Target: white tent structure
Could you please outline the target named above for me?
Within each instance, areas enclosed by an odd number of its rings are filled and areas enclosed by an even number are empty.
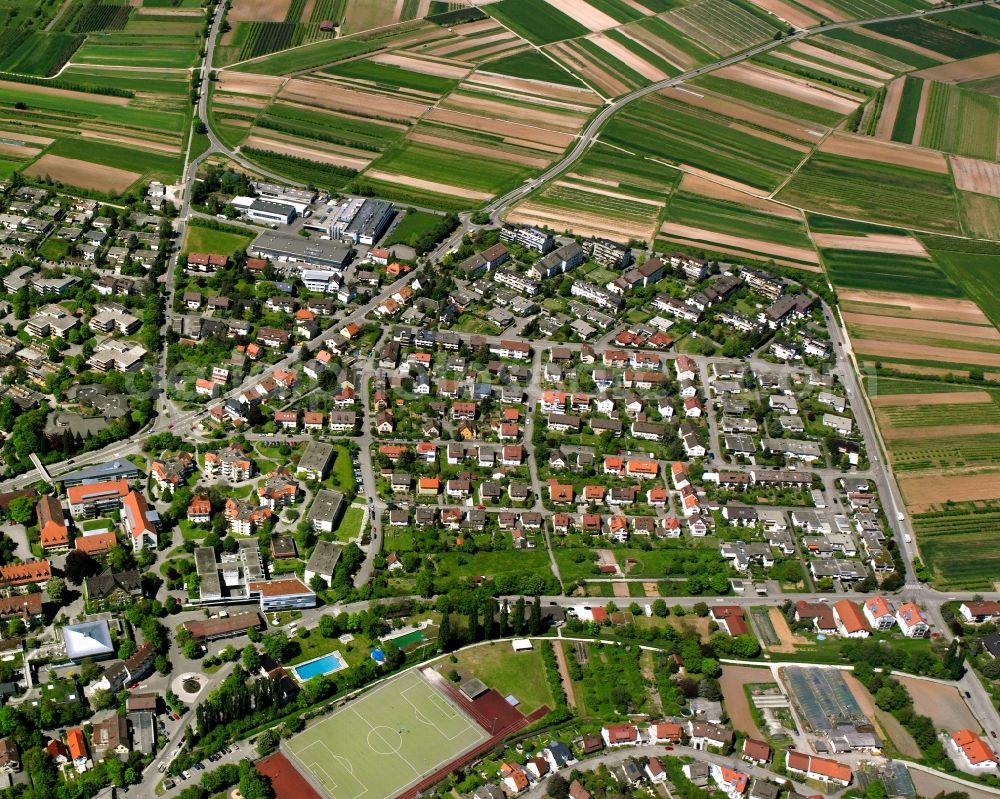
[[[63,635],[67,656],[71,660],[78,661],[84,658],[100,659],[114,656],[115,652],[107,620],[100,620],[65,626],[63,630]]]

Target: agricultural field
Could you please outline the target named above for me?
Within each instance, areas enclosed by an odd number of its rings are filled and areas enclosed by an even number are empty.
[[[897,73],[937,66],[949,59],[944,56],[933,55],[923,49],[916,49],[888,38],[878,36],[864,28],[840,28],[810,39],[811,43],[829,51],[856,58],[865,63]]]
[[[583,87],[582,82],[570,71],[560,66],[537,50],[527,50],[483,63],[479,66],[482,72],[498,74],[511,77],[542,81],[577,87]]]
[[[724,253],[743,254],[757,260],[774,260],[782,265],[819,270],[819,259],[805,229],[801,212],[762,198],[755,198],[686,173],[679,190],[672,195],[658,241],[694,248],[701,246]]]
[[[873,24],[865,27],[869,30],[940,54],[946,59],[962,59],[989,54],[1000,50],[1000,44],[961,32],[940,23],[926,19],[913,18]]]
[[[880,290],[890,288],[895,291],[939,297],[960,297],[964,295],[959,287],[953,283],[936,263],[927,256],[896,253],[867,249],[843,249],[821,249],[822,259],[831,280],[838,287],[867,290]]]
[[[777,199],[810,210],[932,231],[961,233],[958,202],[943,160],[935,160],[931,154],[905,149],[875,148],[876,141],[844,136],[830,138],[778,193]]]
[[[183,69],[193,66],[198,60],[205,21],[198,17],[177,18],[169,15],[155,16],[134,14],[122,28],[117,30],[105,30],[88,35],[87,40],[72,57],[74,65],[96,65]]]
[[[677,171],[660,163],[626,155],[619,151],[598,143],[566,173],[514,207],[508,215],[510,221],[548,225],[556,229],[568,228],[583,235],[594,235],[626,242],[630,239],[649,241],[654,234],[671,190],[681,176]]]
[[[59,33],[42,33],[14,28],[0,28],[0,71],[39,76],[54,76],[73,55],[84,41],[84,36],[79,34]]]
[[[1000,244],[988,241],[977,241],[938,236],[923,236],[922,241],[951,280],[962,288],[965,295],[974,301],[993,324],[1000,330],[1000,295],[997,291],[997,275],[1000,268]]]
[[[734,124],[734,120],[720,112],[681,101],[683,94],[662,92],[632,103],[610,120],[601,135],[601,140],[630,152],[677,165],[707,172],[751,187],[772,190],[778,187],[790,171],[796,167],[808,151],[808,147],[792,139]],[[690,136],[693,130],[699,131],[697,138]]]
[[[485,11],[516,34],[536,45],[541,45],[584,35],[591,30],[581,22],[576,20],[545,0],[503,0],[483,7]]]
[[[780,20],[754,6],[730,0],[696,0],[691,3],[663,14],[661,18],[686,36],[717,55],[724,56],[747,49],[762,42],[771,40],[782,27]]]
[[[946,508],[937,508],[913,515],[912,520],[922,558],[936,586],[942,589],[963,590],[996,590],[996,578],[1000,571],[1000,550],[994,544],[1000,532],[1000,509],[995,502],[969,502],[950,505]],[[955,552],[976,552],[976,557],[961,558],[955,557]]]
[[[964,156],[992,160],[998,157],[998,141],[996,133],[1000,120],[1000,98],[986,94],[968,90],[956,85],[937,81],[928,83],[925,115],[913,141],[922,146]]]
[[[18,83],[0,82],[0,108],[7,108],[2,136],[7,142],[2,155],[11,166],[32,175],[60,181],[68,185],[117,195],[141,179],[158,178],[173,182],[180,171],[189,123],[187,95],[146,94],[127,97]]]

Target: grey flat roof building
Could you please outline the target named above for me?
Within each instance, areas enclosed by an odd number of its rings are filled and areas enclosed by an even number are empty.
[[[120,459],[88,467],[56,477],[55,479],[66,487],[110,480],[133,480],[138,479],[139,471],[135,465],[126,459]]]
[[[328,581],[331,579],[341,555],[342,547],[338,544],[320,540],[316,546],[305,567],[304,576],[307,583],[315,576],[319,576]]]
[[[312,239],[279,233],[263,232],[253,241],[248,250],[252,256],[270,259],[277,262],[305,263],[337,269],[343,269],[349,261],[354,251],[352,246],[339,241]]]
[[[324,479],[333,459],[333,445],[324,442],[310,441],[301,457],[296,469],[296,474],[305,474],[315,479]]]
[[[325,532],[331,532],[343,510],[344,502],[344,495],[340,492],[328,489],[322,489],[317,494],[307,518],[313,528]]]
[[[395,212],[394,206],[390,202],[374,199],[366,199],[344,231],[344,235],[357,243],[366,244],[373,244],[382,234],[393,219]]]

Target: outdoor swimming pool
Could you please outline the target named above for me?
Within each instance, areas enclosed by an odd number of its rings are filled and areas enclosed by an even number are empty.
[[[347,668],[347,663],[339,652],[334,651],[291,668],[299,682],[304,682],[314,677],[329,674]]]

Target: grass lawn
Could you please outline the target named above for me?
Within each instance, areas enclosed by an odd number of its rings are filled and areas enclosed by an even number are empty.
[[[245,234],[227,231],[217,230],[192,224],[188,226],[184,247],[185,252],[206,252],[230,255],[247,247],[254,237],[249,231]]]
[[[334,482],[337,489],[344,492],[352,490],[355,486],[354,473],[350,453],[347,447],[335,447],[335,458],[331,473],[331,478]]]
[[[345,542],[356,539],[360,532],[364,518],[365,507],[352,505],[345,509],[339,525],[336,530],[335,534],[338,540]]]
[[[190,521],[186,519],[182,519],[178,523],[182,536],[185,541],[199,541],[205,537],[210,531],[210,527],[194,524]]]
[[[97,518],[83,521],[81,525],[82,529],[87,532],[101,530],[114,530],[115,524],[112,520],[105,518]]]
[[[55,236],[52,236],[44,242],[39,249],[39,254],[48,260],[56,262],[61,260],[68,255],[70,247],[70,243]]]
[[[517,709],[528,715],[543,704],[553,707],[554,703],[548,684],[543,661],[538,647],[542,646],[542,642],[533,642],[536,648],[527,652],[515,653],[508,642],[494,642],[464,651],[457,655],[458,662],[453,667],[469,672],[503,695],[513,694],[521,702]],[[450,667],[445,663],[445,673]]]

